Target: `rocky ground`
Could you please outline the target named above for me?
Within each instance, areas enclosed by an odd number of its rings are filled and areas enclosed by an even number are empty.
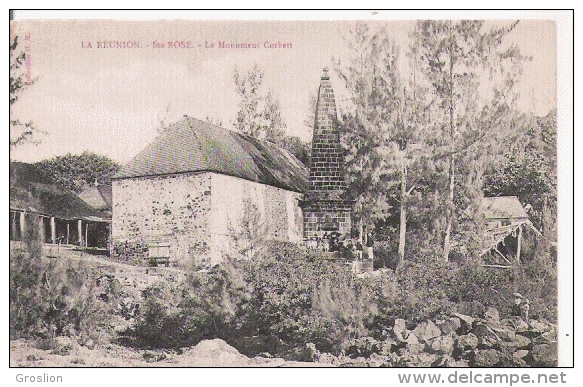
[[[433,321],[428,320],[411,327],[404,319],[397,319],[384,341],[378,341],[368,338],[356,340],[353,347],[348,349],[352,352],[350,359],[334,357],[328,354],[314,353],[314,360],[328,362],[339,366],[360,367],[398,366],[419,367],[548,367],[557,366],[557,326],[548,322],[532,320],[527,323],[520,318],[501,319],[497,310],[489,307],[481,318],[475,318],[467,315],[456,313],[446,319]]]
[[[193,347],[174,351],[137,350],[114,344],[96,345],[90,341],[81,345],[67,337],[58,337],[51,344],[21,340],[10,341],[10,365],[17,367],[49,367],[78,366],[101,367],[144,366],[175,366],[179,367],[218,366],[265,367],[308,366],[373,367],[386,366],[429,367],[526,367],[530,366],[547,367],[557,365],[557,326],[549,322],[532,320],[527,323],[520,318],[502,319],[496,309],[489,308],[473,315],[456,313],[442,320],[429,320],[413,325],[402,319],[397,319],[381,341],[367,337],[355,340],[343,355],[339,356],[318,352],[313,344],[308,343],[296,358],[305,362],[289,361],[266,354],[255,357],[245,356],[222,340],[206,340]],[[122,295],[119,304],[119,318],[116,330],[120,331],[132,324],[133,314],[139,306],[142,290],[159,281],[175,281],[183,274],[180,270],[165,267],[153,268],[133,266],[71,251],[66,253],[67,258],[86,261],[103,273],[97,292],[99,297],[106,295],[105,284],[114,282]]]
[[[250,358],[241,354],[234,348],[222,340],[218,339],[202,341],[194,347],[185,348],[178,353],[174,351],[133,350],[122,346],[111,344],[100,347],[93,347],[81,346],[71,339],[64,337],[58,337],[52,349],[38,349],[39,343],[22,340],[13,340],[10,344],[10,367],[330,367],[335,365],[322,363],[289,361],[279,358],[254,357]]]

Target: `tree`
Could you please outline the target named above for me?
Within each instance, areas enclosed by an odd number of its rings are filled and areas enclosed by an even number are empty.
[[[517,22],[502,28],[486,28],[483,21],[462,20],[458,21],[419,21],[416,38],[419,48],[419,59],[421,72],[432,91],[431,117],[434,124],[431,128],[436,165],[448,179],[439,189],[445,188],[444,209],[445,227],[443,242],[443,257],[447,262],[451,250],[455,221],[460,214],[455,211],[476,203],[476,197],[481,194],[483,171],[492,160],[494,155],[499,155],[504,146],[516,134],[511,132],[517,129],[514,107],[516,98],[514,87],[518,79],[522,57],[515,45],[505,48],[503,42],[508,33],[513,30]],[[468,191],[466,197],[455,194],[460,182],[456,178],[461,166],[464,170],[463,186]]]
[[[103,184],[109,184],[112,176],[119,170],[120,166],[109,158],[89,151],[85,151],[79,155],[69,154],[62,156],[57,156],[51,159],[44,160],[36,164],[52,179],[54,183],[78,193],[96,182]]]
[[[251,70],[244,74],[239,73],[236,67],[234,71],[234,79],[237,93],[239,96],[239,108],[236,121],[233,123],[235,128],[240,132],[259,139],[264,139],[272,142],[277,143],[284,137],[286,125],[281,116],[281,110],[279,101],[275,98],[270,90],[265,93],[262,88],[264,73],[256,63]]]
[[[348,43],[353,55],[347,68],[338,68],[338,73],[344,81],[350,96],[351,110],[343,116],[345,131],[342,136],[348,152],[347,159],[347,178],[350,192],[356,199],[356,214],[362,219],[382,219],[388,217],[388,211],[395,201],[399,203],[399,235],[398,264],[404,260],[406,236],[407,212],[407,199],[416,186],[410,179],[408,171],[411,166],[418,163],[420,153],[419,145],[425,118],[425,108],[414,73],[410,82],[403,81],[398,67],[399,51],[384,30],[372,33],[366,24],[358,23],[348,38]],[[410,57],[415,59],[416,55]]]
[[[265,92],[262,87],[263,83],[264,73],[256,63],[253,68],[245,74],[241,74],[236,67],[234,73],[234,79],[237,92],[239,96],[239,109],[236,120],[233,124],[237,131],[256,138],[269,141],[289,151],[305,165],[309,164],[309,145],[296,136],[287,136],[285,132],[286,124],[282,116],[280,103],[271,90]]]
[[[36,127],[32,121],[24,122],[14,116],[12,108],[20,96],[34,81],[26,79],[23,67],[27,59],[27,55],[25,51],[21,51],[19,47],[19,39],[16,34],[11,40],[10,45],[10,74],[9,93],[10,115],[10,149],[22,144],[29,142],[36,143],[35,135],[45,133]]]

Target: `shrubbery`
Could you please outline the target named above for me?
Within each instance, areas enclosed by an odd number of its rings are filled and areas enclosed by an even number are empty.
[[[533,318],[544,317],[552,321],[557,298],[544,294],[552,291],[556,283],[552,274],[538,267],[535,261],[507,270],[484,268],[478,263],[406,262],[395,272],[388,270],[377,276],[358,278],[349,271],[317,251],[287,243],[268,243],[253,260],[229,259],[207,272],[191,272],[184,282],[149,289],[144,295],[144,301],[134,327],[126,333],[133,338],[134,345],[145,347],[176,347],[193,345],[203,339],[222,338],[250,356],[263,352],[291,357],[308,343],[314,343],[317,350],[337,355],[354,349],[355,344],[367,339],[382,340],[397,318],[402,318],[412,325],[429,319],[436,320],[457,311],[479,317],[487,307],[495,307],[504,315],[509,316],[513,292],[518,291],[531,298]]]
[[[24,248],[13,248],[10,255],[10,338],[18,338],[22,337],[48,339],[61,335],[69,335],[84,340],[97,335],[108,328],[107,319],[109,305],[97,299],[95,292],[96,273],[83,262],[76,262],[69,260],[51,260],[43,256],[41,243],[37,234],[38,228],[33,225],[27,231]]]

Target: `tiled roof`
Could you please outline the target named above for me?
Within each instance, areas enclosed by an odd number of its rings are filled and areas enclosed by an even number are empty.
[[[516,196],[505,196],[501,197],[486,197],[482,198],[482,208],[485,219],[528,219],[528,215]]]
[[[64,219],[81,219],[100,220],[97,218],[102,218],[100,213],[82,200],[74,193],[51,183],[50,179],[42,173],[39,169],[32,165],[18,162],[10,162],[10,209],[37,213],[49,216],[55,216]]]
[[[301,162],[287,151],[269,142],[263,141],[189,117],[185,117],[166,130],[151,144],[118,172],[112,179],[120,179],[192,172],[210,171],[229,175],[297,192],[306,193],[308,185],[308,172]]]
[[[93,186],[83,191],[78,195],[81,199],[94,208],[100,210],[111,210],[112,206],[112,190],[111,185],[100,185],[98,186]]]

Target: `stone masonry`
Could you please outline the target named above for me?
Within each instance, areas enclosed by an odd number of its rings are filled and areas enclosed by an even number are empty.
[[[343,235],[350,235],[352,202],[344,198],[345,182],[343,177],[344,157],[340,141],[340,137],[334,93],[327,68],[325,68],[322,76],[318,94],[312,143],[312,150],[309,181],[309,192],[300,203],[304,214],[304,238],[310,239],[314,237],[321,238],[324,234],[336,231]]]

